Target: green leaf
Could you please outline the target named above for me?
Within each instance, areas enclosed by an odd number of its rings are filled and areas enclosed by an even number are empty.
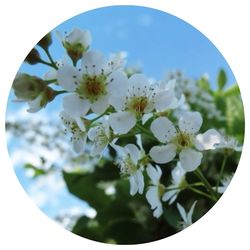
[[[35,178],[42,175],[46,175],[47,173],[48,172],[43,169],[39,168],[38,168],[33,165],[29,163],[26,163],[24,166],[25,169],[31,169],[33,172],[33,177]]]
[[[208,81],[205,77],[203,77],[199,79],[198,82],[198,86],[205,91],[210,93],[211,91],[210,83]]]
[[[222,90],[225,86],[227,82],[227,77],[225,72],[222,68],[219,72],[217,79],[217,85],[219,90]]]
[[[94,179],[94,178],[92,174],[74,173],[63,172],[63,176],[67,186],[68,190],[73,194],[79,198],[89,203],[89,205],[97,210],[97,211],[103,208],[108,205],[110,201],[110,197],[106,195],[102,189],[98,188],[97,183]]]
[[[142,227],[143,226],[134,220],[122,219],[121,220],[113,221],[108,225],[107,225],[105,231],[104,229],[104,234],[106,238],[108,238],[113,239],[116,243],[121,244],[136,244],[143,243],[148,241],[148,234],[146,230]]]
[[[96,241],[104,242],[105,240],[102,233],[102,229],[98,223],[98,222],[85,216],[81,216],[75,224],[72,230],[72,232],[80,236]]]

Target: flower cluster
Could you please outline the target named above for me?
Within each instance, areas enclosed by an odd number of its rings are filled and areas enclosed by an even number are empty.
[[[59,94],[64,94],[62,102],[61,120],[65,127],[65,134],[69,136],[75,153],[84,153],[87,147],[93,157],[109,157],[109,150],[114,150],[116,154],[116,162],[122,178],[128,178],[130,185],[130,195],[144,194],[152,209],[154,217],[160,217],[164,211],[163,203],[173,204],[182,190],[188,188],[195,191],[198,184],[191,184],[186,181],[186,173],[197,171],[197,176],[203,177],[197,168],[202,164],[204,151],[215,150],[222,148],[229,148],[233,150],[240,150],[233,138],[226,140],[221,133],[213,128],[203,131],[202,127],[203,119],[200,112],[192,110],[184,100],[189,98],[187,88],[181,88],[175,79],[154,81],[150,81],[148,77],[142,73],[136,73],[128,74],[126,70],[124,53],[112,54],[109,58],[105,58],[104,54],[98,51],[90,50],[92,38],[90,32],[86,30],[75,29],[64,37],[60,34],[60,40],[69,58],[60,62],[54,62],[48,51],[49,44],[45,46],[45,50],[49,56],[49,63],[39,59],[37,63],[42,63],[52,67],[52,71],[47,72],[44,79],[28,76],[24,74],[16,76],[13,87],[16,96],[23,101],[28,101],[30,107],[29,112],[35,112],[46,106],[50,102]],[[196,201],[187,215],[182,205],[177,204],[185,227],[192,223],[192,215]],[[218,193],[223,191],[221,187],[215,189],[208,186],[209,194],[205,194],[212,199],[217,199]],[[171,182],[167,185],[167,180],[163,180],[162,169],[172,167],[171,176]],[[136,138],[138,143],[128,143],[124,145],[123,138]],[[55,84],[57,90],[53,89],[49,84]],[[190,93],[194,95],[194,90],[189,89]],[[208,185],[205,181],[203,185]]]

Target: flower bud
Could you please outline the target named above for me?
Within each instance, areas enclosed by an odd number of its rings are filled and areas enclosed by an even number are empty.
[[[27,111],[31,113],[33,113],[37,112],[43,108],[50,102],[54,99],[57,94],[58,93],[51,88],[47,86],[46,86],[42,92],[34,99],[30,101],[28,101],[29,109]]]
[[[34,99],[42,92],[47,88],[46,83],[41,79],[35,76],[31,76],[27,74],[18,74],[14,80],[12,87],[14,91],[16,97],[21,100],[25,101],[29,101]]]
[[[29,53],[25,59],[24,61],[32,65],[39,63],[41,60],[39,52],[38,53],[37,49],[33,48]]]
[[[74,29],[73,31],[68,34],[70,35],[66,35],[65,38],[62,38],[62,36],[59,32],[58,34],[62,41],[62,43],[67,52],[67,53],[72,60],[75,65],[77,62],[88,49],[91,43],[91,36],[90,32],[86,30]]]
[[[52,43],[51,33],[46,34],[40,41],[39,41],[37,45],[44,49],[45,50],[47,50]]]

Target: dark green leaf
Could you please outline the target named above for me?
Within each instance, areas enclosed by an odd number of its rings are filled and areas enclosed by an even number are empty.
[[[83,200],[84,200],[89,203],[90,206],[94,208],[98,211],[108,205],[110,201],[110,197],[105,194],[103,190],[97,187],[97,183],[94,179],[92,174],[74,173],[63,172],[63,176],[69,191],[76,196]]]
[[[222,68],[219,72],[217,79],[217,85],[219,90],[222,90],[225,86],[227,82],[227,77],[225,72]]]

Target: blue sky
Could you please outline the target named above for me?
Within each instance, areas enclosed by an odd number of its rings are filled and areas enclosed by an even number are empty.
[[[146,75],[158,79],[163,78],[166,73],[171,70],[182,70],[187,76],[197,78],[206,73],[210,76],[211,82],[214,83],[219,69],[223,68],[227,73],[229,85],[235,83],[235,79],[231,71],[229,66],[223,57],[213,44],[200,32],[185,22],[171,15],[152,9],[139,7],[122,6],[102,8],[79,15],[68,20],[57,27],[52,31],[54,42],[50,49],[52,55],[55,60],[61,59],[65,54],[65,52],[56,36],[54,31],[69,32],[75,27],[90,30],[93,40],[91,49],[104,52],[107,57],[111,52],[125,51],[129,54],[127,64],[132,66],[139,64]],[[43,206],[43,211],[52,217],[60,210],[71,205],[80,205],[83,203],[69,196],[65,190],[58,197],[58,202],[55,208],[49,202]],[[46,66],[39,65],[31,66],[23,63],[19,71],[41,76],[49,70]],[[21,168],[16,168],[16,172],[19,179],[25,190],[28,190],[33,184],[28,179]],[[12,103],[13,95],[10,95],[7,112],[7,116],[22,109],[26,105]],[[43,114],[56,110],[61,106],[60,97],[57,102],[50,104]],[[9,144],[10,153],[20,149],[18,140],[13,138]],[[40,111],[36,114],[30,114],[30,119],[40,116]],[[17,122],[21,117],[16,117]]]

